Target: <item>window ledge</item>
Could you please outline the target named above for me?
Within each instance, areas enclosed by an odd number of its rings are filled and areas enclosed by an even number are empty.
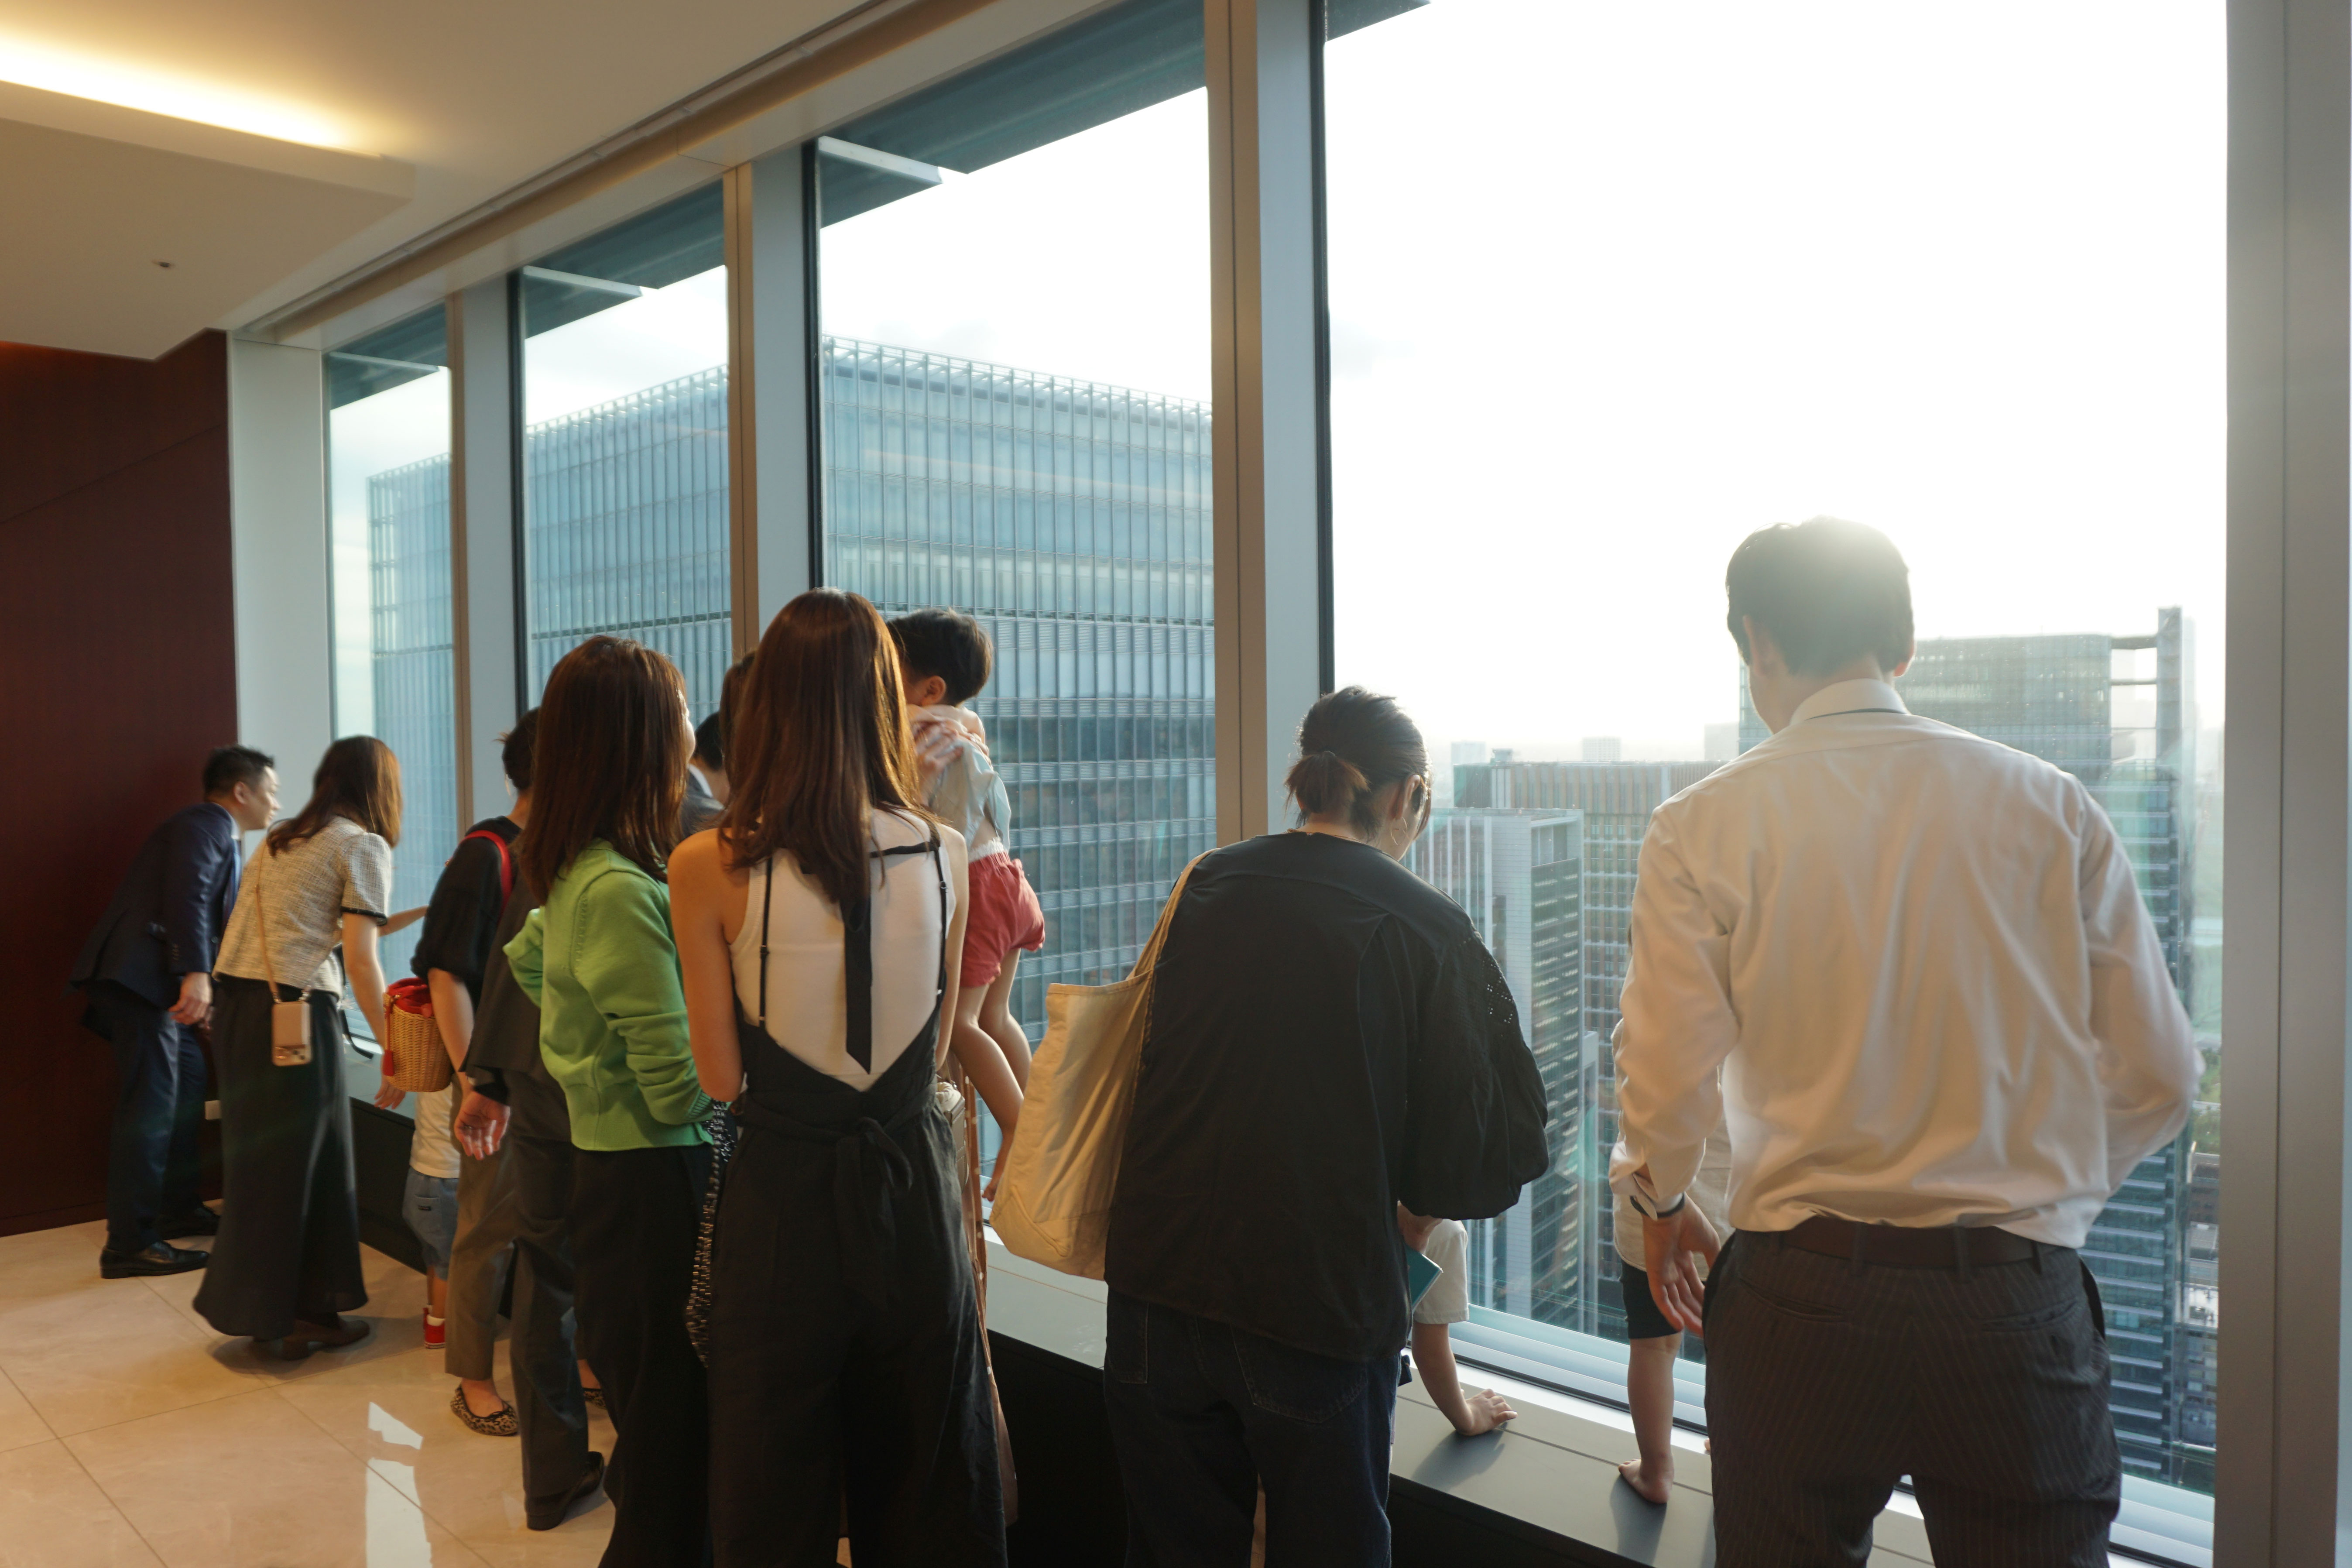
[[[1559,1562],[1657,1568],[1704,1568],[1713,1563],[1710,1467],[1703,1452],[1677,1452],[1676,1498],[1664,1508],[1644,1503],[1620,1482],[1615,1465],[1633,1454],[1630,1436],[1622,1427],[1562,1410],[1563,1397],[1522,1403],[1520,1417],[1503,1432],[1474,1439],[1459,1438],[1416,1383],[1400,1390],[1392,1479],[1397,1496],[1460,1520],[1481,1534],[1510,1538]],[[1063,1275],[1011,1256],[991,1237],[988,1315],[991,1332],[1099,1373],[1104,1352],[1103,1286]],[[1889,1568],[1932,1562],[1920,1521],[1891,1511],[1879,1520],[1872,1563]]]

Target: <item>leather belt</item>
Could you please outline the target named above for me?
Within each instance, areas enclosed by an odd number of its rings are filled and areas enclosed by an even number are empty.
[[[1824,1255],[1887,1267],[1964,1269],[2033,1260],[2042,1244],[1995,1227],[1954,1226],[1929,1227],[1862,1224],[1840,1218],[1817,1215],[1780,1235],[1783,1243]]]

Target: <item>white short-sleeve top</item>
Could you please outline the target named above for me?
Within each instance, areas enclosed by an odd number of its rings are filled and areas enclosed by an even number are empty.
[[[953,918],[954,888],[948,879],[944,910],[940,885],[946,871],[946,852],[879,856],[879,849],[923,845],[934,832],[929,824],[879,809],[872,816],[872,1047],[870,1070],[860,1068],[848,1053],[844,926],[839,909],[789,856],[778,856],[769,916],[766,1030],[780,1047],[818,1071],[862,1089],[881,1078],[931,1019],[938,994],[944,935]],[[742,927],[731,948],[736,990],[746,1017],[759,1018],[762,903],[769,896],[767,866],[751,868]]]
[[[384,838],[338,815],[309,838],[274,855],[265,837],[245,868],[215,968],[222,974],[268,981],[273,963],[279,984],[337,993],[341,986],[329,958],[341,941],[342,918],[347,912],[369,916],[381,924],[388,918],[393,878],[392,850]],[[261,910],[267,905],[267,952]]]

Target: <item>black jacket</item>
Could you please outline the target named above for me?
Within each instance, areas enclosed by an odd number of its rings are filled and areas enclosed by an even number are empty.
[[[122,879],[106,912],[87,939],[68,983],[78,989],[100,981],[111,981],[158,1006],[170,1006],[177,998],[183,974],[212,970],[239,884],[239,831],[226,808],[206,801],[177,812],[150,836]]]
[[[1393,1206],[1464,1221],[1502,1215],[1548,1166],[1545,1090],[1503,975],[1461,908],[1375,847],[1329,835],[1275,834],[1215,850],[1193,869],[1156,968],[1151,1015],[1109,1226],[1106,1275],[1111,1289],[1330,1357],[1362,1362],[1400,1350],[1411,1333],[1403,1245]]]

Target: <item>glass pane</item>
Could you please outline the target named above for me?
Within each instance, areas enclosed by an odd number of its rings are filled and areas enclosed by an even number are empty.
[[[636,639],[667,655],[684,673],[695,718],[714,711],[732,651],[727,433],[728,331],[721,189],[714,184],[550,256],[518,273],[515,287],[522,330],[528,688],[535,699],[554,662],[584,637],[602,632]]]
[[[2054,1],[2028,9],[1710,0],[1671,10],[1524,0],[1446,0],[1333,37],[1325,52],[1339,679],[1398,693],[1449,764],[1451,795],[1417,864],[1469,909],[1503,960],[1544,1067],[1560,1158],[1514,1214],[1484,1227],[1479,1327],[1532,1319],[1525,1342],[1598,1347],[1625,1332],[1604,1170],[1616,1131],[1611,1056],[1638,846],[1653,808],[1760,738],[1724,620],[1723,572],[1733,546],[1762,525],[1833,514],[1885,529],[1909,558],[1921,646],[1902,689],[1915,710],[2041,755],[2086,782],[2120,828],[2211,1070],[2191,1128],[2141,1166],[2099,1222],[2085,1255],[2100,1280],[2116,1360],[2113,1408],[2131,1484],[2212,1488],[2221,941],[2224,45],[2219,0]]]
[[[1034,1042],[1042,1036],[1047,983],[1100,984],[1127,972],[1182,865],[1214,844],[1206,113],[1199,0],[1132,0],[845,128],[819,143],[823,336],[821,365],[826,580],[866,595],[888,614],[940,604],[977,616],[997,648],[993,680],[970,705],[984,721],[1013,805],[1010,840],[1046,911],[1045,948],[1020,961],[1011,1010]]]
[[[450,516],[450,385],[445,310],[437,305],[326,354],[332,573],[334,721],[336,735],[374,734],[392,748],[402,770],[404,822],[394,856],[394,910],[423,906],[457,839]],[[383,940],[381,959],[387,980],[406,976],[418,931],[415,926]],[[288,814],[306,799],[315,758],[280,758]],[[365,1022],[355,1008],[346,1012],[360,1029]]]

